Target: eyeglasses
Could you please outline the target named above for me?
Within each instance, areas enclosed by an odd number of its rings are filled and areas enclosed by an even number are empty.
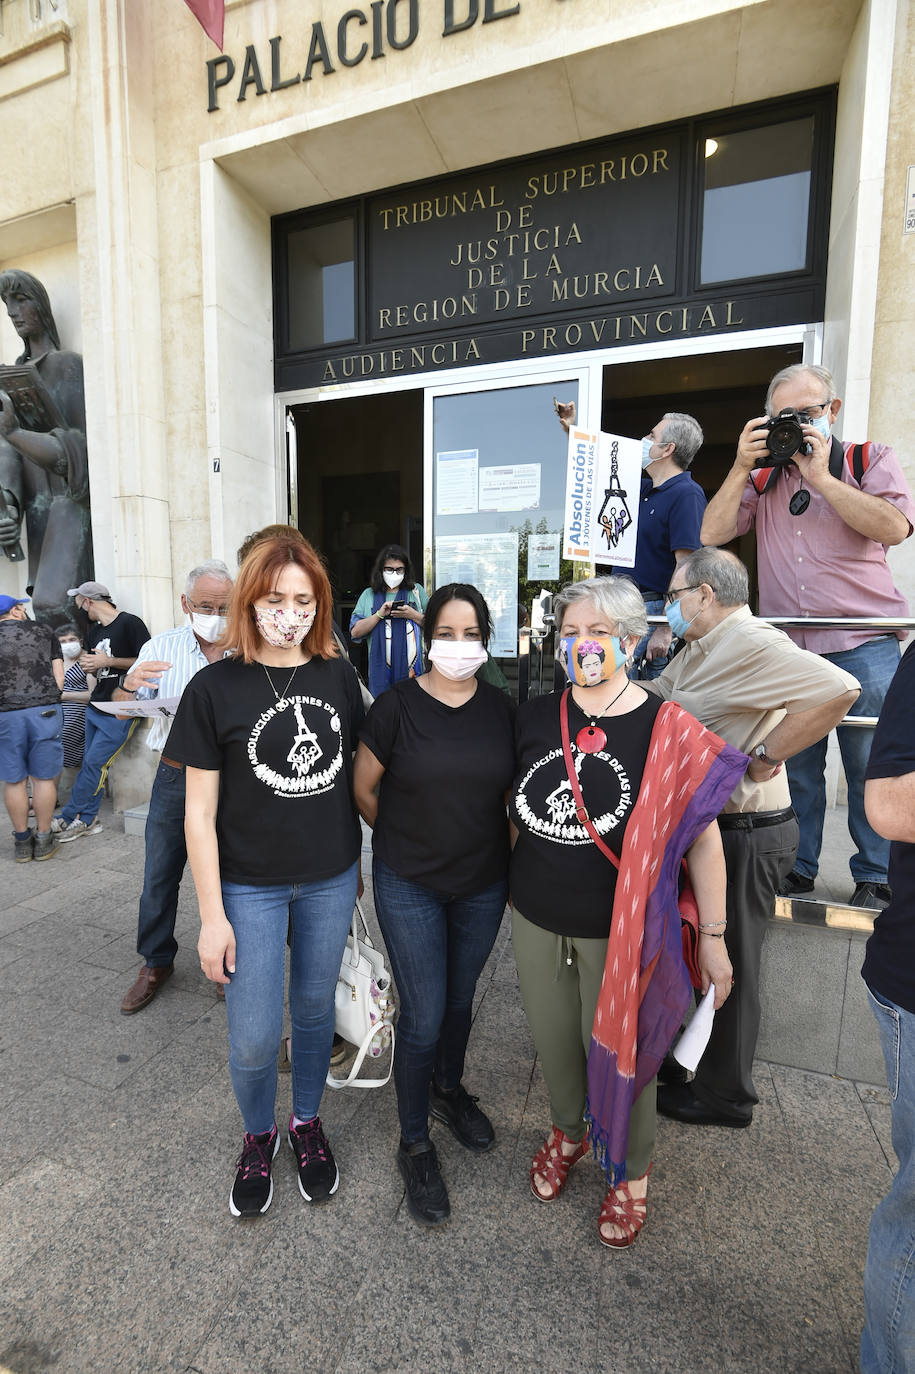
[[[801,419],[805,418],[809,419],[817,418],[831,406],[832,402],[831,399],[821,403],[814,403],[806,405],[796,412]]]
[[[694,584],[694,585],[682,587],[675,590],[669,590],[665,595],[665,601],[668,605],[672,604],[680,598],[685,592],[698,589],[703,584]]]
[[[226,604],[216,607],[208,603],[200,604],[195,603],[189,596],[186,596],[187,603],[193,610],[200,614],[226,616],[228,612],[228,605]]]
[[[403,566],[386,566],[383,568],[383,572],[395,574],[405,573],[405,570]]]

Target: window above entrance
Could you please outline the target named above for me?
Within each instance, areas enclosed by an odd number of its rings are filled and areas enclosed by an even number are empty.
[[[702,177],[703,181],[700,280],[703,285],[801,271],[808,267],[810,216],[815,124],[812,114],[802,118],[738,131],[710,125],[703,142]]]

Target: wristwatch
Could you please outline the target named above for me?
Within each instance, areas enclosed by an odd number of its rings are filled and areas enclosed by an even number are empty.
[[[761,742],[753,749],[753,758],[763,762],[766,766],[774,768],[779,767],[784,761],[771,758],[766,752],[765,742]]]

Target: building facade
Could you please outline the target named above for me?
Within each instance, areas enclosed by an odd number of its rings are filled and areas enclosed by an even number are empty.
[[[46,284],[64,345],[83,354],[96,575],[155,630],[174,623],[185,570],[208,556],[233,561],[243,537],[264,523],[292,518],[326,553],[344,621],[381,543],[408,546],[427,583],[468,576],[497,599],[497,653],[510,670],[534,594],[566,573],[553,558],[562,515],[566,447],[551,402],[575,398],[585,427],[640,436],[666,408],[696,413],[708,437],[693,473],[709,493],[719,485],[745,420],[762,412],[768,375],[792,359],[827,363],[845,400],[838,432],[892,443],[915,485],[910,413],[915,335],[915,28],[910,0],[691,0],[369,0],[351,8],[336,0],[228,0],[222,54],[179,0],[0,0],[0,109],[9,159],[0,207],[0,269],[24,268]],[[897,581],[915,605],[915,556],[907,545],[891,553]],[[20,344],[3,314],[0,362],[13,362]],[[5,563],[3,591],[24,590],[24,564]]]

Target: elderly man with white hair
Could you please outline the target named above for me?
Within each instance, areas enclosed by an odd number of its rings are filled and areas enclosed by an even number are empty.
[[[146,829],[146,854],[143,891],[140,898],[137,949],[145,964],[121,1002],[121,1013],[129,1016],[146,1008],[172,973],[178,947],[174,933],[179,889],[187,861],[184,830],[185,796],[185,766],[165,756],[171,720],[158,716],[147,735],[149,749],[162,752],[150,798]],[[123,679],[123,696],[179,698],[192,677],[203,667],[224,657],[221,641],[232,583],[230,572],[223,562],[212,560],[198,565],[188,575],[181,605],[189,622],[150,638]]]
[[[668,1063],[660,1069],[659,1112],[689,1124],[749,1127],[757,1100],[751,1071],[760,1023],[759,978],[762,947],[777,888],[791,868],[797,845],[798,829],[785,777],[784,762],[823,737],[852,706],[860,690],[854,677],[823,658],[797,647],[783,632],[754,617],[749,609],[747,569],[735,556],[720,549],[698,549],[675,569],[667,596],[667,617],[673,632],[687,644],[658,679],[643,684],[646,689],[680,705],[727,742],[752,759],[718,818],[727,872],[726,916],[722,930],[734,970],[734,991],[717,1013],[710,1040],[691,1084]]]
[[[915,506],[894,450],[883,444],[841,442],[831,434],[842,404],[827,368],[797,363],[778,372],[769,384],[765,415],[749,420],[741,433],[733,467],[706,509],[701,532],[702,544],[719,546],[755,527],[759,584],[759,611],[762,616],[872,618],[909,616],[907,603],[895,586],[886,558],[887,547],[904,542],[915,526]],[[862,686],[854,713],[876,717],[900,659],[899,641],[907,632],[866,628],[789,630],[790,639],[853,674]],[[848,787],[848,825],[856,850],[850,861],[853,905],[881,908],[890,898],[887,882],[889,843],[870,826],[864,810],[864,776],[870,749],[870,731],[856,726],[837,731]],[[784,896],[812,892],[817,873],[825,812],[825,737],[793,759],[788,769],[792,800],[801,826],[797,861],[779,889]],[[779,455],[772,456],[768,423],[788,410],[800,428]]]

